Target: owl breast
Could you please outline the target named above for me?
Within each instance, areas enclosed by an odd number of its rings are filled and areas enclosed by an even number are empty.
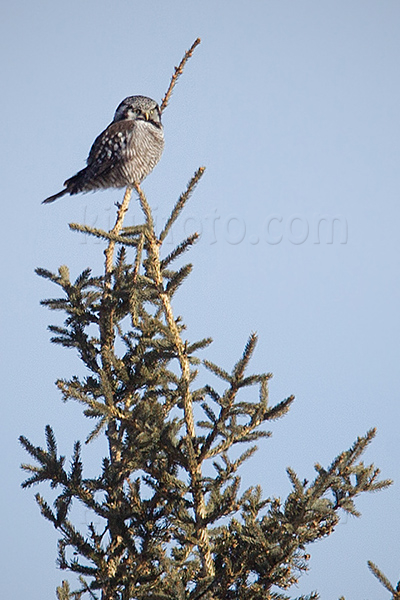
[[[116,165],[116,170],[120,171],[116,178],[120,177],[125,181],[124,185],[129,185],[135,182],[140,183],[153,169],[160,160],[164,146],[164,141],[163,130],[149,122],[141,120],[137,120],[127,138],[124,158],[119,165]]]
[[[139,119],[134,121],[128,120],[112,123],[97,139],[93,145],[89,155],[87,168],[69,180],[75,187],[72,193],[110,187],[120,188],[141,182],[153,169],[160,159],[164,148],[164,139],[162,126],[156,126],[150,122]],[[78,177],[76,184],[73,180]]]

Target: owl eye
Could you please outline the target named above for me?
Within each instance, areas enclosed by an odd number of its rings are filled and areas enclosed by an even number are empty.
[[[155,122],[159,122],[160,120],[160,116],[158,111],[157,108],[153,108],[150,112],[150,119]]]

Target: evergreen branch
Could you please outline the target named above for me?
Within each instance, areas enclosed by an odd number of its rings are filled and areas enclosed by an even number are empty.
[[[395,589],[392,585],[388,579],[380,569],[371,561],[367,561],[367,564],[370,570],[373,574],[379,581],[389,592],[393,594],[394,600],[400,597],[399,593],[400,589],[395,590]],[[400,586],[397,587],[400,588]]]
[[[212,409],[207,403],[203,402],[201,406],[204,412],[205,412],[211,423],[208,425],[214,426],[216,425],[218,421],[218,417],[217,416]]]
[[[76,348],[83,362],[92,372],[96,373],[100,370],[97,361],[98,351],[93,340],[89,340],[87,335],[85,334],[81,325],[77,323],[72,327],[72,331],[54,326],[49,326],[48,329],[57,335],[50,338],[50,341],[55,344],[59,344],[67,348]]]
[[[92,406],[92,399],[101,396],[101,394],[98,388],[98,382],[90,378],[86,384],[81,383],[78,378],[74,377],[71,381],[60,379],[56,381],[56,385],[61,392],[63,397],[63,401],[66,401],[71,398],[74,399],[83,404],[87,404],[88,406]]]
[[[98,437],[102,430],[106,427],[107,423],[107,421],[106,417],[102,417],[87,437],[84,444],[88,444],[92,441]]]
[[[265,374],[255,374],[246,377],[240,376],[241,377],[236,380],[236,386],[238,390],[247,387],[253,386],[258,383],[262,383],[265,379]],[[234,375],[232,378],[235,377]]]
[[[83,271],[77,278],[75,282],[75,286],[80,289],[81,289],[87,285],[90,285],[92,281],[92,278],[90,277],[91,273],[91,268],[87,268],[83,270]]]
[[[174,318],[169,296],[163,287],[163,281],[159,251],[159,246],[162,238],[157,239],[155,232],[150,208],[142,190],[139,185],[135,185],[148,228],[149,258],[152,264],[155,283],[159,292],[165,318],[172,336],[179,360],[181,372],[180,388],[182,394],[186,432],[186,444],[188,455],[188,470],[190,475],[192,491],[194,499],[194,510],[196,518],[198,534],[198,545],[203,565],[204,572],[207,577],[214,577],[214,565],[211,553],[207,528],[204,524],[206,513],[205,502],[201,487],[201,461],[197,460],[193,442],[196,437],[193,412],[193,399],[189,389],[191,376],[186,344],[182,341],[178,327]]]
[[[357,496],[362,492],[369,492],[385,488],[391,485],[391,480],[384,480],[375,482],[380,470],[375,469],[373,465],[365,466],[362,462],[354,464],[371,441],[375,435],[376,429],[370,429],[365,436],[358,437],[356,441],[348,451],[343,452],[333,461],[328,470],[326,470],[317,463],[315,468],[318,473],[310,492],[313,497],[319,497],[329,489],[332,493],[334,497],[334,510],[340,508],[358,517],[359,513],[355,509],[354,504],[352,499]]]
[[[249,362],[257,340],[256,335],[251,334],[241,358],[234,367],[231,375],[210,361],[203,361],[204,366],[218,376],[230,383],[229,387],[222,398],[213,390],[206,386],[205,390],[221,406],[218,418],[213,420],[212,413],[206,412],[212,424],[211,426],[206,423],[200,423],[204,427],[210,427],[210,431],[201,447],[200,454],[200,459],[205,460],[222,453],[236,443],[253,441],[261,437],[267,437],[271,433],[256,431],[263,421],[280,416],[288,410],[291,399],[282,402],[271,410],[267,410],[268,393],[267,382],[271,374],[255,375],[244,377],[245,370]],[[251,386],[260,383],[260,401],[256,404],[235,402],[238,391],[244,387]],[[246,425],[236,425],[236,416],[246,416],[251,419]],[[213,445],[219,437],[224,439],[214,447]]]
[[[210,385],[206,384],[203,389],[204,394],[206,394],[210,396],[215,403],[220,404],[221,404],[221,397],[219,393],[213,388]]]
[[[273,407],[269,409],[265,412],[264,418],[269,421],[272,420],[276,420],[280,418],[286,414],[289,410],[292,403],[294,402],[295,398],[294,396],[291,396],[286,399],[280,402]]]
[[[102,362],[101,379],[106,392],[106,401],[109,405],[113,402],[112,375],[112,363],[111,359],[114,349],[114,341],[115,307],[112,301],[112,287],[111,280],[113,268],[113,258],[115,246],[115,242],[111,239],[105,251],[105,272],[104,279],[105,283],[99,316],[100,322],[101,358]],[[114,226],[110,233],[113,236],[118,236],[122,228],[124,219],[130,203],[132,192],[132,187],[127,187],[125,191],[124,197],[121,205],[119,205],[116,219]],[[107,435],[111,460],[119,460],[116,425],[114,421],[110,420],[108,424]]]
[[[69,301],[64,298],[54,298],[50,299],[44,299],[40,301],[40,305],[48,307],[51,310],[60,310],[67,311],[68,313],[69,305]],[[64,329],[65,333],[68,330]],[[49,330],[50,328],[52,326],[49,326]]]
[[[252,333],[249,338],[246,344],[243,354],[241,358],[234,367],[232,375],[232,379],[240,381],[243,377],[245,370],[248,365],[255,348],[257,341],[257,335],[254,333]]]
[[[211,448],[206,452],[203,453],[203,446],[201,456],[204,457],[204,460],[213,458],[225,452],[235,444],[240,443],[250,442],[263,437],[270,437],[271,433],[263,431],[254,432],[254,430],[261,422],[241,428],[241,431],[234,434],[227,435],[223,441]],[[204,450],[207,450],[207,446],[204,446]]]
[[[36,274],[42,277],[50,280],[63,288],[70,300],[76,296],[82,299],[82,291],[89,287],[98,288],[103,284],[101,278],[95,277],[90,277],[91,269],[87,268],[78,276],[74,284],[71,284],[68,266],[63,265],[59,267],[59,274],[55,274],[45,269],[41,268],[34,269]],[[92,292],[86,292],[87,295],[90,299]]]
[[[33,446],[26,437],[21,435],[19,438],[20,443],[25,449],[40,465],[36,467],[31,465],[23,464],[21,469],[35,474],[30,478],[22,483],[23,488],[29,487],[34,484],[44,481],[50,481],[51,487],[55,487],[58,485],[65,485],[68,478],[63,466],[65,462],[65,456],[58,457],[57,452],[57,448],[54,434],[50,426],[47,425],[45,430],[47,450]]]
[[[226,405],[221,408],[220,413],[210,432],[207,436],[201,448],[200,455],[200,460],[206,460],[225,452],[232,446],[237,443],[241,443],[255,440],[264,437],[269,437],[272,433],[263,431],[255,431],[259,426],[265,420],[264,415],[257,411],[254,414],[247,425],[236,425],[230,424],[229,429],[224,425],[226,421],[232,417],[232,406]],[[213,447],[214,442],[221,436],[225,439]]]
[[[133,283],[135,284],[137,280],[141,263],[142,259],[142,255],[144,247],[145,237],[144,233],[142,231],[137,248],[133,273]]]
[[[87,583],[81,575],[79,576],[79,580],[82,586],[84,592],[90,593],[89,594],[92,599],[93,600],[98,600],[97,596],[95,595],[89,587]],[[79,600],[79,598],[76,599]]]
[[[165,290],[168,295],[172,297],[175,292],[191,272],[193,268],[193,264],[187,264],[177,271],[167,284]]]
[[[192,55],[195,49],[201,42],[200,38],[197,38],[186,52],[183,58],[179,64],[175,69],[174,73],[171,79],[170,84],[160,105],[161,112],[163,112],[167,106],[169,102],[173,90],[187,62]]]
[[[64,385],[59,387],[63,393],[73,397],[79,402],[87,405],[90,409],[90,417],[104,417],[108,421],[116,419],[122,420],[124,417],[124,413],[113,404],[106,401],[104,402],[100,402],[87,396],[77,393],[77,391]],[[90,438],[93,439],[92,434],[90,434]],[[97,427],[95,429],[97,432]]]
[[[39,276],[49,280],[59,285],[62,281],[62,277],[53,273],[46,269],[39,267],[35,269],[35,273]],[[60,267],[61,271],[62,267]]]
[[[188,237],[182,242],[170,253],[161,261],[160,266],[162,271],[172,262],[178,257],[188,250],[199,238],[199,233],[195,233]]]
[[[73,597],[70,593],[70,587],[68,581],[63,580],[65,581],[62,581],[62,585],[56,588],[56,592],[57,600],[69,600]]]
[[[63,539],[61,543],[63,548],[70,546],[76,549],[82,557],[96,565],[98,565],[104,562],[104,551],[94,546],[89,539],[85,537],[67,520],[62,523],[61,528],[63,535]],[[94,576],[98,568],[80,564],[75,558],[68,564],[68,568],[72,571],[85,575]]]
[[[205,338],[197,342],[195,342],[187,346],[187,353],[190,354],[200,349],[203,349],[210,345],[213,341],[211,337],[207,338]]]
[[[158,238],[160,243],[164,241],[173,224],[176,220],[182,211],[186,203],[189,199],[203,174],[205,170],[205,167],[200,167],[195,173],[189,182],[185,191],[181,194],[172,211],[165,225]],[[197,240],[198,234],[193,234],[197,236],[196,238]],[[192,239],[195,236],[191,236]],[[185,240],[184,244],[188,240]]]
[[[48,520],[53,523],[53,524],[56,528],[58,526],[57,522],[57,518],[53,511],[51,509],[47,502],[46,502],[41,495],[37,493],[36,495],[35,493],[35,499],[37,503],[38,504],[42,515]]]
[[[230,374],[217,365],[207,360],[203,360],[203,364],[206,368],[212,372],[218,377],[228,382],[229,383],[231,383],[232,379]]]
[[[129,237],[122,235],[118,235],[112,232],[108,232],[104,230],[76,223],[70,223],[69,228],[74,231],[78,231],[98,238],[110,241],[116,243],[120,243],[126,246],[138,246],[138,239],[133,237]],[[136,235],[140,235],[141,231],[140,226],[136,228]]]
[[[294,470],[289,467],[286,470],[290,481],[293,486],[296,493],[301,495],[302,497],[304,494],[304,486],[301,482]]]

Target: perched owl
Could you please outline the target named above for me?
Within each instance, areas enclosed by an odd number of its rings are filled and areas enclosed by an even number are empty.
[[[122,188],[142,181],[153,169],[160,159],[164,146],[164,139],[160,108],[154,100],[144,96],[131,96],[122,101],[116,111],[112,122],[95,140],[90,150],[86,167],[64,182],[64,189],[58,193],[44,200],[43,203],[49,203],[66,194],[75,194],[103,188]]]

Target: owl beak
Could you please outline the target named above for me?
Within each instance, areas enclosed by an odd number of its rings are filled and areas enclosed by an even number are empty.
[[[148,121],[150,120],[150,113],[148,112],[144,112],[145,119]]]

